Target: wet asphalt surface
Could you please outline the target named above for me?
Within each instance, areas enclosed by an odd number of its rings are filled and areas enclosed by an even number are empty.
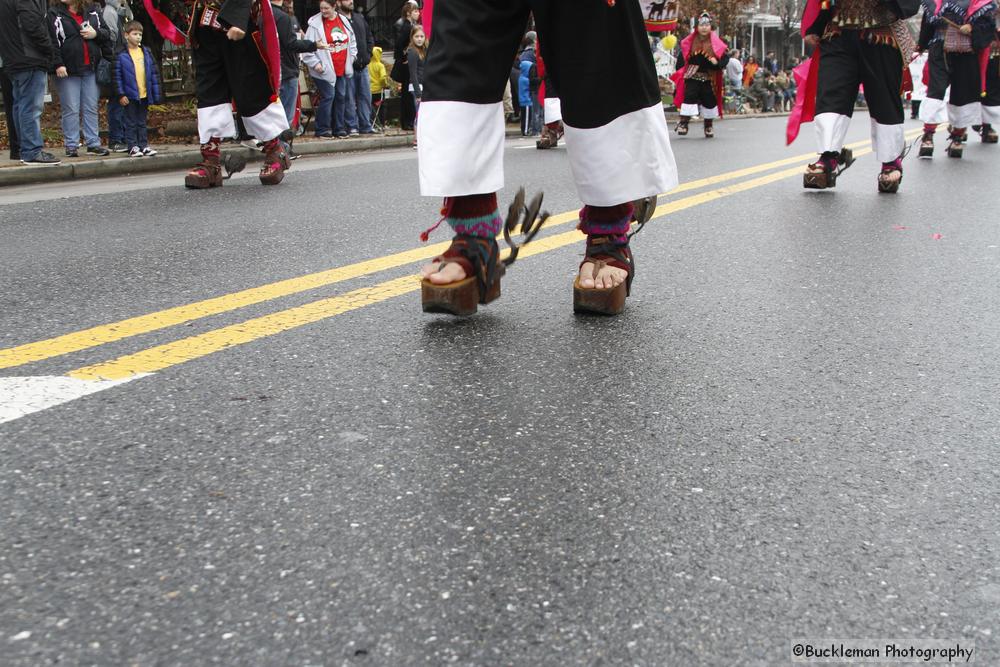
[[[938,638],[975,646],[979,664],[1000,664],[1000,475],[996,466],[1000,429],[1000,191],[1000,149],[972,141],[961,161],[945,158],[942,139],[932,163],[909,158],[900,195],[877,195],[874,157],[864,155],[829,192],[805,192],[797,176],[709,201],[655,221],[634,241],[639,272],[625,314],[613,319],[573,316],[570,290],[582,243],[524,259],[510,270],[502,298],[464,321],[422,314],[415,292],[185,363],[130,383],[0,425],[0,661],[5,665],[409,665],[766,665],[789,663],[791,638]],[[177,176],[50,192],[41,201],[0,206],[0,347],[7,347],[415,247],[419,231],[433,222],[438,202],[418,198],[412,150],[298,163],[280,187],[266,190],[245,178],[214,192],[185,193]],[[723,121],[711,143],[693,133],[673,141],[683,182],[811,151],[811,129],[790,149],[782,147],[783,119]],[[410,265],[1,372],[0,376],[49,375],[415,272]],[[542,190],[553,213],[578,208],[563,149],[541,153],[514,140],[507,151],[507,182]],[[858,115],[849,139],[867,139],[867,116]]]

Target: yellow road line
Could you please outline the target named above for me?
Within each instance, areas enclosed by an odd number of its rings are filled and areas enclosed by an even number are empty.
[[[66,374],[70,377],[85,380],[107,380],[127,378],[142,373],[151,373],[226,349],[377,303],[418,290],[421,284],[417,276],[405,276],[375,285],[317,301],[151,348],[110,361],[79,368]],[[725,187],[697,194],[658,206],[653,216],[659,217],[759,187],[797,175],[801,175],[801,164],[795,167]],[[536,239],[521,252],[520,257],[529,257],[580,242],[580,233],[574,230]],[[871,152],[870,147],[856,152],[857,157]]]
[[[441,253],[448,245],[448,241],[285,280],[147,314],[5,349],[0,349],[0,370],[75,352],[264,302],[428,259]],[[799,163],[815,154],[809,153],[741,169],[681,184],[673,192],[684,192],[766,171],[789,164]],[[549,217],[546,228],[577,220],[577,211],[568,211]],[[655,216],[686,207],[676,208],[679,200],[658,206]],[[867,145],[867,140],[848,145],[853,148]],[[532,245],[542,242],[538,238]]]

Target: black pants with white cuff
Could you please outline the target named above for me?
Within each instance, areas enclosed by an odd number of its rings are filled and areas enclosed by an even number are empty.
[[[926,97],[921,106],[920,120],[928,124],[938,124],[949,122],[953,127],[961,129],[979,122],[981,111],[981,83],[979,63],[977,54],[973,52],[963,53],[945,53],[943,42],[939,41],[929,47],[928,54],[929,83]]]
[[[839,34],[823,40],[820,44],[820,60],[814,124],[816,129],[819,152],[839,152],[843,147],[860,87],[864,86],[865,99],[870,113],[872,142],[878,161],[885,163],[892,162],[902,155],[905,146],[903,106],[900,93],[903,75],[902,55],[895,45],[873,43],[863,39],[860,30],[843,29]]]
[[[529,16],[533,12],[548,75],[558,90],[568,156],[581,201],[591,206],[611,206],[667,191],[677,185],[677,173],[670,145],[656,77],[638,0],[620,0],[611,8],[605,0],[508,0],[437,0],[434,5],[433,26],[418,128],[419,173],[422,195],[449,197],[496,192],[504,186],[503,147],[505,133],[502,98],[509,71]],[[595,44],[612,44],[615,48],[590,48]]]
[[[234,104],[248,132],[259,140],[266,142],[277,137],[289,127],[283,108],[275,96],[266,65],[255,41],[249,31],[244,39],[237,41],[228,40],[225,33],[210,27],[200,26],[196,29],[196,46],[193,50],[193,63],[195,68],[199,139],[204,144],[213,138],[228,138],[236,136],[237,131],[232,112]]]

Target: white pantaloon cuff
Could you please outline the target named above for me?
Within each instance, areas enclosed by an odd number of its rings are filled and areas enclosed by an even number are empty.
[[[547,98],[544,99],[544,123],[547,124],[562,121],[561,106],[561,102],[559,98]]]
[[[202,144],[206,144],[213,138],[225,139],[234,137],[238,134],[233,114],[232,106],[227,103],[197,109],[197,120],[199,139]]]
[[[871,133],[872,145],[878,161],[882,163],[892,162],[902,155],[905,145],[904,124],[887,125],[878,123],[872,118],[871,123]]]
[[[956,128],[967,128],[974,124],[979,124],[982,114],[982,106],[980,102],[973,102],[960,106],[956,106],[949,103],[947,106],[947,113],[950,124]]]
[[[849,116],[829,112],[817,114],[814,119],[814,123],[817,137],[818,149],[819,153],[828,152],[838,152],[842,150],[844,142],[851,120]]]
[[[947,105],[943,100],[928,97],[921,101],[918,118],[925,124],[940,124],[948,122]]]
[[[479,104],[451,101],[424,101],[420,105],[417,133],[420,190],[422,195],[447,197],[498,192],[504,185],[503,154],[505,130],[502,102]]]
[[[982,123],[993,125],[1000,125],[1000,106],[990,106],[983,104],[982,107],[982,113],[981,117]]]
[[[277,101],[271,103],[260,112],[252,116],[244,116],[243,121],[247,132],[259,140],[264,142],[272,140],[289,128],[287,117],[281,104]]]
[[[622,115],[603,126],[592,128],[576,128],[564,123],[567,152],[580,199],[584,204],[594,206],[612,206],[649,196],[666,193],[678,185],[678,174],[669,139],[667,126],[661,102],[652,106]]]

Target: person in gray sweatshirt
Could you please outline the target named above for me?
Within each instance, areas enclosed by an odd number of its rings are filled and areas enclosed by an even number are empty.
[[[102,17],[108,28],[111,35],[111,44],[109,48],[112,63],[120,51],[126,47],[122,27],[127,23],[135,19],[128,3],[121,0],[106,0]],[[128,150],[125,140],[124,108],[119,102],[119,97],[112,92],[107,95],[107,108],[109,149],[116,153],[122,153]]]

